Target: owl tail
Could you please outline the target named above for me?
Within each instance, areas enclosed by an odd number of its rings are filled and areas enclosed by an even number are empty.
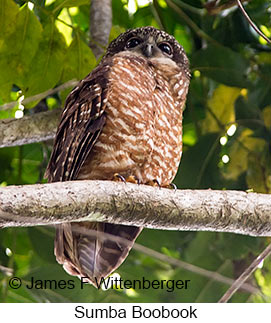
[[[70,223],[58,225],[56,230],[55,247],[55,253],[57,261],[62,264],[64,268],[69,274],[77,276],[80,278],[84,277],[84,281],[87,281],[92,284],[98,289],[102,281],[116,269],[117,269],[126,258],[136,239],[142,230],[142,228],[131,226],[111,224],[107,223],[89,222],[81,222],[79,223]]]

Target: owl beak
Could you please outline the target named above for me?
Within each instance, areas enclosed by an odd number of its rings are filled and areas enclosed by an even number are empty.
[[[153,56],[154,45],[149,43],[145,44],[147,45],[144,45],[142,49],[143,55],[147,57],[148,58],[152,56]]]

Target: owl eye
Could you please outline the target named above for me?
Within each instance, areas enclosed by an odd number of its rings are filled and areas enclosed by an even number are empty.
[[[173,52],[172,48],[168,43],[164,42],[162,44],[161,42],[158,46],[162,52],[166,53],[167,55],[171,56]]]
[[[135,37],[131,38],[128,42],[127,41],[126,48],[133,48],[139,45],[142,41],[140,38]]]

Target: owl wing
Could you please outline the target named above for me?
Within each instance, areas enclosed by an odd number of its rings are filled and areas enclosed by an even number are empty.
[[[47,168],[45,175],[49,182],[75,180],[81,167],[85,161],[98,138],[104,126],[106,119],[106,104],[108,93],[108,80],[107,75],[110,66],[107,64],[100,65],[74,88],[67,98],[65,106],[62,113],[60,124],[57,131],[53,150]]]

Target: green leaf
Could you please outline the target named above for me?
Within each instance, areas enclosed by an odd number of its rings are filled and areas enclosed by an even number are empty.
[[[178,188],[207,188],[220,189],[220,176],[218,172],[219,152],[219,133],[213,133],[201,136],[196,144],[183,152],[183,155],[176,179],[174,181]]]
[[[89,0],[58,0],[54,2],[53,1],[52,5],[49,5],[50,9],[53,9],[54,12],[56,12],[60,10],[60,9],[72,7],[78,7],[82,5],[86,5],[89,4]]]
[[[215,249],[216,247],[216,252],[225,259],[239,260],[244,259],[252,252],[256,255],[259,250],[259,241],[257,238],[248,236],[228,233],[220,233],[214,245]]]
[[[129,28],[131,28],[131,20],[129,16],[128,11],[124,9],[124,4],[122,1],[116,0],[112,0],[112,6],[113,20],[113,24],[115,25],[124,27],[128,29]]]
[[[203,74],[211,78],[216,81],[224,84],[230,86],[243,88],[244,87],[248,87],[250,83],[249,82],[246,76],[249,67],[249,63],[242,55],[238,53],[233,51],[229,48],[221,46],[210,45],[206,48],[200,50],[193,55],[191,61],[193,69],[199,70]]]
[[[235,110],[236,120],[239,121],[238,124],[241,124],[249,128],[254,129],[259,127],[258,120],[259,114],[259,110],[257,106],[257,105],[252,102],[247,98],[243,96],[239,96],[235,102]]]
[[[28,9],[27,5],[23,5],[19,11],[17,6],[8,6],[9,10],[5,11],[3,7],[0,7],[0,11],[3,10],[4,28],[3,26],[4,31],[0,35],[0,71],[1,69],[0,78],[0,94],[6,101],[9,92],[10,92],[12,84],[22,85],[25,76],[29,71],[30,65],[39,45],[42,29],[41,25],[34,13]],[[11,26],[10,30],[6,27],[7,23],[6,20],[9,20],[9,26]]]
[[[35,252],[36,252],[37,256],[41,258],[46,262],[52,263],[55,264],[56,260],[53,252],[54,248],[54,238],[55,232],[54,232],[48,228],[44,227],[40,227],[34,228],[35,227],[31,228],[28,228],[28,234],[29,238],[32,243],[32,247]]]
[[[68,48],[65,55],[64,62],[63,71],[61,79],[61,83],[63,83],[73,79],[81,80],[83,78],[92,71],[92,70],[96,65],[96,60],[94,55],[90,49],[85,43],[79,36],[77,32],[72,42]],[[69,93],[70,89],[67,89],[61,93],[61,98],[65,98],[68,93]]]
[[[249,129],[245,129],[239,134],[238,140],[234,141],[229,150],[228,154],[230,158],[230,161],[227,166],[224,170],[224,177],[228,179],[235,180],[240,176],[240,174],[248,170],[248,159],[249,155],[254,155],[257,151],[260,155],[262,153],[266,144],[265,140],[261,138],[257,138],[253,137],[253,131]],[[252,188],[254,187],[249,187]]]
[[[271,105],[266,107],[265,107],[262,112],[262,115],[265,127],[269,129],[271,129]]]
[[[32,61],[31,67],[32,66],[31,70],[21,85],[24,95],[29,96],[42,92],[48,89],[52,88],[57,84],[60,79],[63,68],[64,63],[64,59],[66,51],[66,43],[62,34],[58,30],[55,26],[54,20],[50,19],[45,26],[42,35],[42,39],[39,45],[39,47]]]
[[[215,90],[212,96],[208,101],[208,105],[209,109],[205,118],[202,123],[202,129],[204,133],[211,132],[217,132],[221,131],[224,126],[230,123],[235,121],[234,104],[236,99],[239,95],[241,90],[238,88],[230,87],[220,84]]]
[[[64,82],[74,78],[79,80],[87,75],[94,68],[96,64],[96,60],[94,55],[90,49],[85,42],[81,40],[77,32],[76,35],[68,48],[66,52],[65,61],[63,68],[63,72],[61,80]]]
[[[248,170],[246,175],[246,179],[248,187],[259,193],[271,193],[270,170],[270,158],[267,154],[267,147],[263,147],[266,149],[263,149],[260,153],[256,154],[256,153],[248,155]]]
[[[1,164],[0,171],[0,183],[4,181],[8,183],[9,185],[12,184],[16,184],[17,178],[17,169],[13,167],[14,161],[17,157],[18,153],[18,147],[7,147],[5,148],[1,148],[0,151],[0,166]]]
[[[11,35],[14,31],[16,29],[16,25],[13,23],[16,21],[16,17],[19,12],[19,7],[13,2],[15,1],[5,0],[1,0],[0,3],[0,15],[1,19],[0,30],[0,39],[2,39],[2,37],[7,37]],[[1,46],[2,48],[2,43]]]

